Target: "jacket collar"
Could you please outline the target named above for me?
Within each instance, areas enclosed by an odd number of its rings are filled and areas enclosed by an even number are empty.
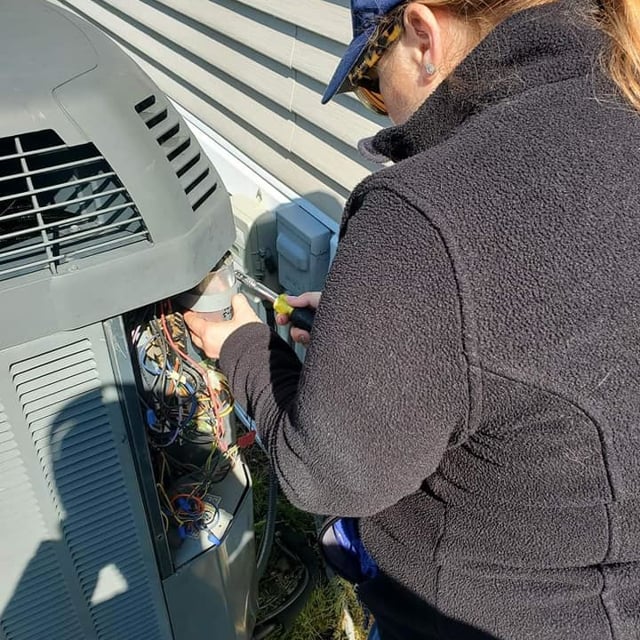
[[[379,161],[381,156],[394,161],[410,157],[444,141],[468,118],[490,106],[513,98],[536,87],[591,73],[603,42],[603,36],[596,28],[588,24],[587,16],[590,0],[558,0],[552,4],[520,12],[499,25],[468,55],[449,78],[440,85],[405,124],[381,130],[375,137],[361,142],[361,151]]]

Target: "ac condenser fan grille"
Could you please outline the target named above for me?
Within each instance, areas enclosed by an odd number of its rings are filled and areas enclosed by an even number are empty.
[[[119,178],[92,143],[67,147],[54,131],[45,130],[0,139],[0,281],[9,279],[45,269],[54,274],[74,261],[117,249],[130,244],[150,240],[144,221]]]
[[[168,104],[156,96],[152,95],[136,105],[135,109],[155,137],[173,168],[177,176],[193,210],[197,211],[209,198],[216,191],[217,185],[216,178],[211,172],[207,158]]]

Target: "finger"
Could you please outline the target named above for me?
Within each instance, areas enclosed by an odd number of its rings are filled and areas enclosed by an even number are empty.
[[[203,342],[200,338],[200,337],[192,333],[191,338],[192,342],[197,348],[202,349],[203,349]]]
[[[291,306],[298,307],[305,307],[309,306],[317,309],[320,297],[320,292],[305,292],[297,296],[287,296],[287,300]]]
[[[306,292],[297,296],[289,295],[286,296],[286,300],[291,306],[298,307],[303,307],[308,304]]]
[[[284,325],[288,324],[290,320],[288,315],[284,314],[276,314],[276,323],[280,325]]]
[[[253,312],[252,308],[246,297],[242,294],[235,294],[232,298],[231,302],[234,312],[242,313],[244,311],[249,311]]]
[[[296,328],[292,328],[290,334],[294,342],[304,345],[308,345],[310,338],[310,334],[306,331]]]
[[[185,311],[183,315],[184,320],[191,333],[198,335],[202,334],[206,325],[206,321],[202,318],[196,313],[192,311]]]
[[[251,304],[245,296],[241,294],[237,294],[232,298],[233,316],[233,322],[238,326],[254,322],[260,323],[261,320],[254,310]]]

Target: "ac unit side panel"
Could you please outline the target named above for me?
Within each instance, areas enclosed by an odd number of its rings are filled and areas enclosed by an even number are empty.
[[[9,575],[3,571],[1,628],[12,640],[88,638],[110,639],[137,638],[168,640],[172,635],[137,481],[102,324],[95,324],[78,331],[58,334],[0,352],[0,394],[3,410],[0,414],[0,439],[8,453],[5,463],[0,453],[0,499],[4,499],[17,527],[4,526],[0,533],[1,547],[11,551]]]
[[[52,539],[52,533],[47,525],[28,470],[28,452],[21,450],[22,439],[9,422],[4,406],[0,405],[0,517],[4,526],[0,537],[3,543],[0,547],[0,564],[2,571],[0,587],[0,629],[6,638],[34,637],[34,632],[56,640],[82,640],[86,637],[66,581],[60,579],[60,568],[56,548],[59,543]]]

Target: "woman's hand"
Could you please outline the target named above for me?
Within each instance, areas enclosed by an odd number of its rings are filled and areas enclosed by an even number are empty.
[[[298,296],[286,296],[287,302],[294,307],[310,307],[317,310],[321,296],[321,292],[306,292]],[[309,343],[310,337],[309,332],[292,326],[290,333],[292,340],[305,346]],[[284,314],[276,314],[276,323],[283,326],[289,322],[289,317]]]
[[[184,319],[191,333],[193,343],[204,352],[207,357],[215,359],[219,358],[222,347],[225,341],[235,330],[247,324],[261,322],[243,294],[235,294],[232,299],[233,316],[231,320],[223,321],[216,321],[206,320],[193,311],[185,311]]]

